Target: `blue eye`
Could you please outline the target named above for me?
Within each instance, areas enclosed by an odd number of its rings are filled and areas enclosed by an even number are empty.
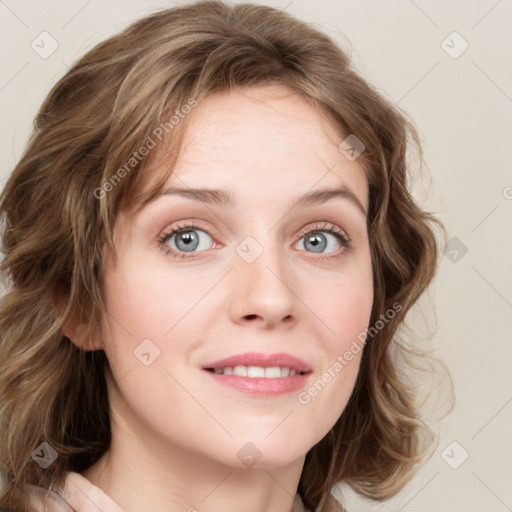
[[[176,258],[193,258],[195,253],[202,252],[214,247],[215,244],[211,236],[204,230],[192,224],[178,226],[161,235],[158,240],[159,245],[165,250],[166,254]],[[351,240],[342,230],[335,225],[328,223],[317,223],[304,229],[301,233],[301,237],[299,241],[300,248],[309,253],[314,253],[318,254],[318,259],[326,259],[338,257],[340,254],[329,255],[332,253],[339,253],[340,248],[347,250],[351,248]]]
[[[318,253],[326,253],[335,252],[340,244],[343,246],[345,241],[339,234],[325,230],[323,231],[313,231],[304,236],[301,240],[303,248],[309,252]]]
[[[160,237],[159,242],[162,246],[166,246],[174,252],[185,253],[200,252],[211,248],[213,240],[206,232],[192,225],[188,225],[184,226],[180,226],[164,234]]]
[[[312,225],[307,226],[301,231],[300,235],[299,246],[307,252],[317,254],[315,258],[321,261],[330,261],[341,257],[344,253],[352,248],[352,241],[342,229],[335,225],[328,222],[319,222]]]

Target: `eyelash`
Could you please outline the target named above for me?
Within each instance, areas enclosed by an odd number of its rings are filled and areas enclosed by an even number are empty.
[[[200,230],[205,232],[210,236],[209,232],[191,222],[184,225],[179,225],[166,232],[162,233],[157,240],[158,245],[165,253],[165,254],[178,259],[192,259],[196,257],[191,255],[196,253],[192,253],[178,252],[165,245],[168,240],[174,235],[189,230]],[[325,222],[314,224],[302,229],[298,241],[307,235],[316,232],[326,232],[331,234],[337,238],[342,247],[342,252],[349,251],[352,247],[352,241],[345,232],[333,224]],[[319,253],[315,258],[319,260],[330,260],[339,256],[339,250],[334,252],[325,254]]]

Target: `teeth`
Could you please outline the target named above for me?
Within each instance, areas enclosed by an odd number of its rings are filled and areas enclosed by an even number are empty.
[[[233,368],[233,375],[238,376],[242,376],[247,377],[247,368],[246,366],[238,365]]]
[[[260,378],[265,377],[265,369],[261,367],[251,366],[247,368],[247,376],[252,378],[256,378],[258,377]],[[279,374],[280,376],[280,371]]]
[[[291,369],[287,367],[269,367],[265,368],[256,366],[250,366],[238,365],[234,367],[226,367],[222,369],[216,369],[213,371],[217,374],[232,375],[253,378],[277,378],[297,375],[299,373],[295,369]]]
[[[264,369],[264,377],[269,378],[277,378],[282,376],[282,372],[280,367],[269,367]],[[259,368],[259,370],[263,370],[263,368]]]

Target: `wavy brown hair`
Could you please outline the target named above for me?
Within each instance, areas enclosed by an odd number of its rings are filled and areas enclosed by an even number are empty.
[[[361,494],[378,500],[393,496],[410,479],[419,464],[430,452],[415,397],[417,390],[407,377],[411,350],[397,333],[411,307],[428,287],[434,275],[439,253],[436,231],[443,232],[441,222],[418,206],[409,192],[408,147],[420,147],[417,133],[407,118],[352,69],[349,58],[329,36],[277,9],[249,4],[230,6],[213,0],[165,10],[139,20],[119,34],[96,46],[73,65],[51,90],[36,116],[33,133],[24,153],[7,182],[0,198],[1,233],[4,257],[0,268],[5,290],[0,305],[0,469],[3,481],[0,505],[16,512],[29,511],[25,491],[31,483],[48,489],[62,484],[67,471],[84,471],[108,449],[111,437],[105,372],[110,369],[103,350],[79,350],[62,332],[67,321],[86,321],[90,340],[96,335],[105,312],[100,283],[106,250],[115,250],[112,234],[117,214],[126,203],[141,205],[155,197],[172,171],[187,123],[186,117],[172,131],[168,123],[164,143],[170,160],[166,171],[147,191],[139,187],[143,173],[158,153],[153,151],[120,177],[119,171],[176,109],[193,99],[198,102],[216,90],[278,83],[296,92],[346,135],[355,134],[366,146],[360,158],[368,177],[370,204],[367,221],[373,262],[374,294],[371,326],[397,302],[403,308],[366,344],[356,385],[346,409],[329,433],[308,451],[298,490],[307,507],[322,512],[332,509],[331,488],[344,481]],[[59,455],[46,470],[35,463],[30,454],[45,440]],[[105,183],[113,184],[105,194]]]

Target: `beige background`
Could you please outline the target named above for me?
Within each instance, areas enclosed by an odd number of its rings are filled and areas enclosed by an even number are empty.
[[[425,158],[433,180],[416,184],[416,197],[444,221],[452,240],[442,263],[432,294],[437,313],[438,331],[433,343],[453,374],[457,401],[453,413],[438,427],[440,438],[438,451],[400,494],[387,503],[371,504],[344,490],[350,512],[371,511],[451,512],[455,510],[497,512],[512,510],[512,379],[510,369],[512,361],[511,329],[512,325],[512,173],[511,169],[512,87],[512,2],[508,0],[451,1],[399,0],[386,2],[345,0],[269,0],[265,3],[282,8],[333,35],[347,51],[351,49],[356,68],[398,105],[408,112],[419,128],[425,147]],[[2,184],[21,154],[31,128],[32,118],[50,87],[77,57],[133,20],[161,7],[174,5],[181,2],[118,0],[74,0],[66,1],[7,0],[0,3],[0,22],[3,62],[0,77],[0,168]],[[30,47],[44,30],[59,43],[55,53],[44,59]],[[470,457],[456,469],[452,469],[461,463],[466,452]],[[44,48],[51,48],[49,38]]]

